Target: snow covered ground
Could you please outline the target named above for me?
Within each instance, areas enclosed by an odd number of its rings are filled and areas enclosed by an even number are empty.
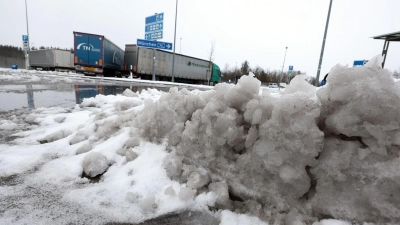
[[[112,96],[99,95],[85,100],[71,109],[51,107],[25,111],[0,112],[0,132],[9,134],[0,148],[0,224],[71,224],[138,223],[149,220],[154,222],[159,218],[179,218],[177,224],[250,224],[311,224],[315,225],[368,224],[400,224],[400,218],[400,83],[393,80],[388,71],[380,68],[380,56],[371,60],[365,67],[349,68],[338,65],[331,70],[326,87],[318,88],[309,85],[302,76],[297,76],[288,87],[279,92],[260,88],[260,82],[251,76],[243,76],[237,85],[220,84],[206,91],[172,88],[166,93],[151,88],[136,94],[128,89],[122,95]],[[8,71],[2,69],[0,76],[2,82],[50,79],[53,74]],[[64,74],[62,79],[68,82],[75,79],[73,74]]]

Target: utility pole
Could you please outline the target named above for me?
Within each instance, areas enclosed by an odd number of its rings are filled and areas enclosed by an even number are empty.
[[[170,81],[175,82],[174,79],[174,70],[175,62],[174,64],[175,60],[175,50],[176,36],[176,32],[177,18],[178,2],[178,0],[176,0],[176,8],[175,23],[174,39],[173,52],[173,61],[172,65],[173,63],[172,68],[172,80]]]
[[[329,22],[331,10],[332,4],[332,0],[330,0],[329,10],[328,12],[326,24],[324,35],[321,51],[319,63],[318,67],[317,74],[315,82],[315,86],[319,86],[319,79],[320,73],[323,57],[325,45],[327,33]]]
[[[155,81],[156,80],[155,75],[155,71],[156,57],[156,49],[153,49],[153,59],[152,74],[152,81]]]
[[[29,42],[30,42],[29,30],[28,21],[27,4],[26,0],[25,0],[26,12],[26,21],[27,27],[28,43],[28,49],[26,51],[27,62],[26,69],[29,70],[30,68],[30,60],[29,56],[30,46]]]
[[[278,87],[280,91],[280,89],[281,77],[283,73],[285,63],[286,55],[288,47],[286,47],[284,59],[282,68],[282,72],[280,76],[279,75],[279,80]]]

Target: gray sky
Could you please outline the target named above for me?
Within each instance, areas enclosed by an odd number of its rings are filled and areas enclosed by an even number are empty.
[[[180,53],[180,43],[182,54],[206,59],[212,41],[216,42],[215,61],[222,69],[228,64],[232,67],[239,66],[245,60],[249,60],[251,68],[258,65],[265,69],[281,70],[286,46],[288,47],[285,70],[292,64],[295,70],[304,71],[315,77],[317,69],[329,4],[329,0],[179,0],[176,46],[176,52]],[[42,46],[73,47],[73,31],[77,31],[103,35],[124,49],[125,44],[135,44],[138,38],[144,39],[145,17],[158,13],[164,12],[164,38],[159,41],[173,42],[175,11],[175,0],[27,0],[28,4],[29,29],[31,46],[38,47]],[[321,74],[325,74],[337,63],[352,66],[354,60],[368,59],[382,52],[383,41],[370,39],[373,36],[400,31],[400,0],[333,0],[333,4]],[[21,34],[26,34],[25,5],[24,0],[0,0],[0,15],[1,27],[0,44],[22,46]],[[392,70],[400,70],[400,43],[391,43],[385,68]]]

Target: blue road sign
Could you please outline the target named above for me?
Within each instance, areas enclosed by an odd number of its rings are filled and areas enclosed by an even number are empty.
[[[157,32],[147,33],[145,35],[145,39],[148,40],[153,40],[162,39],[163,37],[163,31],[155,31]]]
[[[145,33],[147,33],[157,31],[162,31],[163,29],[163,22],[159,22],[155,23],[148,25],[145,26]]]
[[[22,35],[22,40],[24,41],[28,41],[29,39],[27,35]]]
[[[139,47],[143,47],[152,48],[168,50],[172,50],[172,43],[163,42],[151,41],[147,40],[137,39],[137,46]]]
[[[293,66],[289,66],[289,71],[292,71],[293,70]]]
[[[355,60],[353,64],[353,67],[360,66],[364,66],[368,61],[369,60]]]
[[[160,14],[153,15],[145,18],[145,23],[146,25],[157,22],[162,22],[164,19],[164,13],[160,13]]]

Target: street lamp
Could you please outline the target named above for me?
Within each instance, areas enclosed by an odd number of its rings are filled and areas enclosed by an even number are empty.
[[[284,59],[282,68],[282,72],[280,76],[279,77],[279,81],[278,86],[280,91],[281,76],[283,75],[283,73],[285,63],[286,55],[288,47],[286,47]]]
[[[326,24],[324,35],[321,51],[319,63],[318,68],[317,74],[315,82],[315,86],[318,86],[319,84],[319,79],[321,67],[322,62],[323,58],[324,51],[326,39],[329,22],[331,9],[332,4],[332,0],[330,0],[330,3],[328,13]]]
[[[178,0],[176,0],[176,8],[175,23],[174,39],[173,52],[173,61],[172,65],[173,63],[172,68],[172,80],[170,81],[174,82],[174,68],[175,62],[174,64],[175,60],[175,52],[176,36],[176,32],[177,18],[178,2]]]

